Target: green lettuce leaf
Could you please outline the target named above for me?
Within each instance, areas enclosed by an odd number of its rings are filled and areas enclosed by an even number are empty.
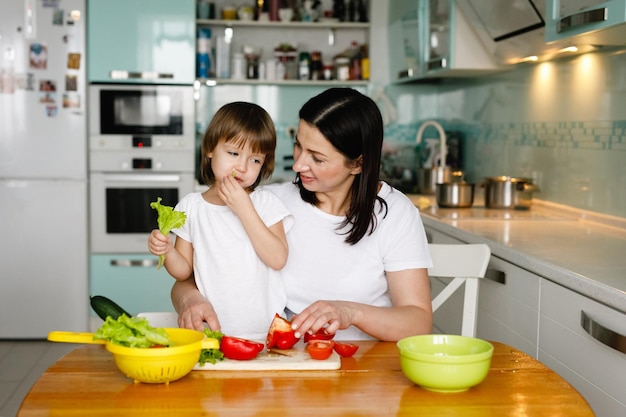
[[[199,364],[203,365],[208,362],[214,364],[218,361],[224,360],[224,356],[220,349],[202,349],[201,354],[199,360]],[[225,335],[219,331],[212,331],[206,327],[204,332],[207,337],[217,339],[221,343],[222,337]]]
[[[183,226],[186,220],[186,213],[179,211],[175,211],[173,207],[162,205],[161,202],[162,198],[158,196],[157,201],[150,203],[150,207],[156,210],[158,214],[157,221],[159,229],[163,235],[168,235],[172,229],[174,229]],[[161,254],[157,268],[159,270],[163,265],[165,260],[165,256]]]
[[[163,328],[153,328],[145,317],[129,317],[123,314],[116,320],[109,316],[104,323],[94,334],[94,340],[105,340],[115,344],[129,347],[148,348],[155,345],[168,346],[173,346],[173,343]]]

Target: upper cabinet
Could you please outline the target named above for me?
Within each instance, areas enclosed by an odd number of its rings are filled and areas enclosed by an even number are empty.
[[[498,65],[491,54],[487,51],[454,0],[402,0],[389,5],[389,50],[392,79],[398,82],[404,82],[430,78],[459,77],[476,76],[503,70],[502,66]]]
[[[546,43],[561,40],[569,40],[573,43],[581,43],[595,45],[626,45],[626,0],[611,0],[607,1],[591,0],[547,0],[546,32],[545,37]]]
[[[87,73],[89,82],[98,83],[193,84],[195,77],[195,0],[152,0],[148,2],[141,0],[88,0],[87,27]]]

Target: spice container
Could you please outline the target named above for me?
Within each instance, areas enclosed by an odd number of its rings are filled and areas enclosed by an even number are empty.
[[[336,79],[340,81],[346,81],[350,79],[350,58],[343,56],[337,56],[334,61],[336,72]]]
[[[298,79],[303,80],[310,80],[310,56],[308,52],[301,52],[299,56]]]
[[[323,72],[323,66],[321,56],[321,51],[314,51],[311,53],[310,76],[310,80],[321,80],[325,79]]]

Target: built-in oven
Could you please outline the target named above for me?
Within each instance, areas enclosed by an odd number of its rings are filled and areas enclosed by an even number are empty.
[[[156,201],[160,197],[163,205],[174,206],[185,195],[193,191],[194,177],[193,172],[131,172],[127,173],[113,172],[91,172],[90,177],[90,219],[91,253],[147,253],[147,239],[151,230],[157,228],[157,212],[150,207],[150,203]]]
[[[193,86],[159,85],[117,85],[104,84],[89,86],[89,100],[92,106],[89,114],[90,228],[90,249],[92,254],[148,253],[147,240],[150,231],[157,227],[157,212],[150,207],[150,203],[162,197],[162,204],[173,206],[186,194],[193,192],[195,183],[195,131]]]

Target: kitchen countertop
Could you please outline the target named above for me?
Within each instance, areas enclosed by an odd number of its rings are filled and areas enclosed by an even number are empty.
[[[437,207],[434,196],[408,195],[420,210],[424,224],[428,227],[468,243],[488,243],[493,255],[620,311],[626,314],[626,218],[613,217],[534,199],[530,210],[514,210],[486,209],[479,196],[471,208],[457,209]]]

